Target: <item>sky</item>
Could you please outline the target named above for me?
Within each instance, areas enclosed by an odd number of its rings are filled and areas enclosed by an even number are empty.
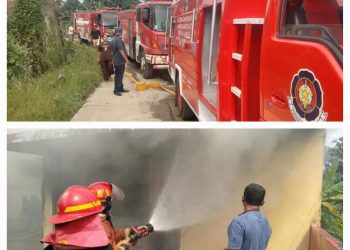
[[[332,141],[341,137],[343,137],[343,133],[342,129],[328,129],[326,133],[326,138],[325,145],[328,146],[332,146]]]

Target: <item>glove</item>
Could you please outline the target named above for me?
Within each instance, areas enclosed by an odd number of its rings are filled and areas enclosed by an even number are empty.
[[[117,245],[117,249],[120,250],[129,250],[129,240],[130,240],[128,237],[124,240],[120,241]]]
[[[143,237],[148,235],[149,233],[147,229],[149,229],[145,226],[140,226],[136,227],[131,227],[130,230],[130,234],[136,234],[138,236]]]

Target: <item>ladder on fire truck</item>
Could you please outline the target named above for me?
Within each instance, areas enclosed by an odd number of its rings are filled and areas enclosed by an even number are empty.
[[[260,46],[261,42],[262,26],[264,23],[264,18],[234,18],[233,23],[235,30],[236,43],[232,57],[234,61],[234,67],[235,71],[234,76],[234,81],[231,87],[231,91],[234,96],[235,103],[239,108],[235,108],[234,120],[238,120],[245,121],[255,119],[251,116],[258,116],[258,109],[256,108],[252,113],[249,109],[249,105],[256,105],[257,108],[260,103],[251,103],[260,101],[258,96],[259,86],[259,71],[254,72],[258,65],[260,56],[259,55]],[[251,97],[253,96],[257,97],[257,100]]]

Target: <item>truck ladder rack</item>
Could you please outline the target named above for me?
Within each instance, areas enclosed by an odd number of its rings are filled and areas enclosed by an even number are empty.
[[[235,64],[235,68],[239,71],[235,75],[235,79],[231,87],[231,92],[238,100],[236,99],[240,105],[240,117],[235,116],[233,120],[239,120],[244,121],[248,120],[248,95],[249,65],[249,60],[252,49],[251,40],[252,42],[253,25],[260,25],[264,24],[264,18],[234,18],[232,24],[236,26],[236,30],[235,34],[237,38],[236,43],[236,50],[242,50],[240,51],[236,51],[232,53],[232,58]],[[242,35],[237,35],[240,33]]]

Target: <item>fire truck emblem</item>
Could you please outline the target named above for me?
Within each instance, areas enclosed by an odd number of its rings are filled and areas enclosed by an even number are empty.
[[[326,121],[329,114],[323,111],[323,92],[319,80],[315,76],[311,70],[305,69],[301,69],[298,73],[294,75],[291,84],[290,93],[291,91],[291,96],[288,96],[288,104],[291,112],[296,121]]]

